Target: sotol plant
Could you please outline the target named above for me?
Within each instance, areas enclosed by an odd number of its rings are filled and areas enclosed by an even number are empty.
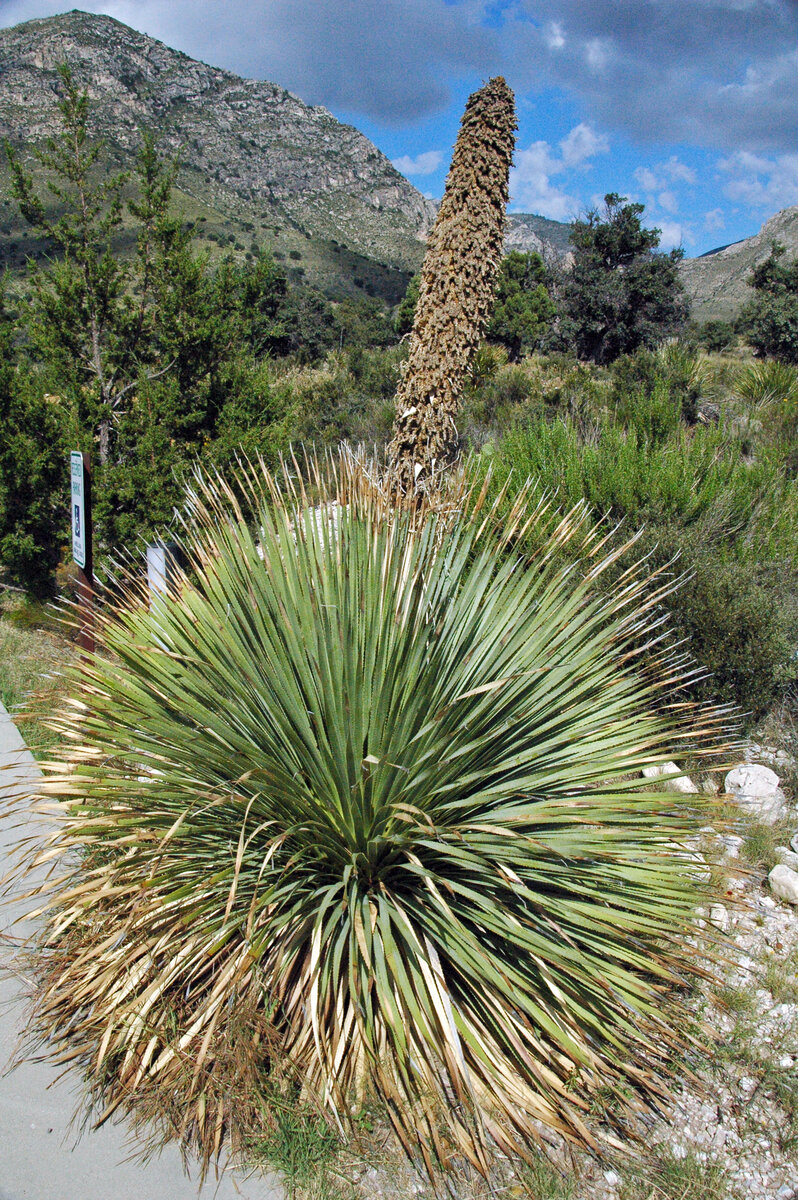
[[[472,357],[491,312],[496,278],[502,255],[504,217],[516,125],[513,95],[503,78],[496,77],[469,98],[461,124],[441,206],[427,245],[405,372],[397,392],[395,425],[388,455],[395,489],[407,495],[429,490],[437,475],[452,463],[457,444],[455,416]]]
[[[351,460],[316,469],[312,492],[250,468],[231,486],[200,477],[190,498],[183,541],[190,566],[178,593],[148,606],[134,584],[101,618],[107,652],[80,667],[81,697],[59,721],[68,753],[45,787],[57,810],[53,835],[32,863],[52,870],[37,894],[44,926],[30,957],[37,981],[29,1043],[82,1068],[98,1113],[128,1112],[211,1161],[229,1134],[240,1143],[253,1130],[267,1080],[285,1074],[345,1127],[366,1095],[381,1097],[404,1145],[430,1165],[456,1151],[487,1171],[489,1142],[523,1153],[542,1123],[592,1145],[586,1118],[593,1092],[611,1087],[656,1104],[664,1093],[665,1057],[684,1038],[673,988],[699,968],[686,944],[704,888],[679,844],[695,822],[694,797],[645,793],[636,779],[642,764],[667,757],[684,708],[651,710],[655,697],[674,696],[675,676],[637,674],[634,649],[655,607],[647,571],[630,569],[609,596],[593,586],[603,564],[599,535],[586,532],[580,510],[561,518],[524,492],[513,506],[487,506],[486,489],[450,491],[449,503],[385,518],[385,501]],[[522,563],[512,549],[528,521],[547,527],[546,552]],[[576,538],[584,552],[582,575],[560,565],[559,548]],[[256,516],[254,533],[237,508],[242,493]]]

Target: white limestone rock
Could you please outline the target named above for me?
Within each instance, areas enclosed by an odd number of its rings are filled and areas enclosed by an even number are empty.
[[[768,878],[771,890],[774,896],[786,903],[798,905],[798,872],[783,864],[779,864],[770,871]]]
[[[675,762],[669,761],[662,763],[656,764],[642,768],[642,775],[648,779],[662,781],[666,791],[683,794],[696,794],[699,790],[690,778],[683,773]]]
[[[775,848],[775,854],[779,863],[789,867],[793,870],[798,871],[798,853],[784,846],[780,846]]]
[[[778,771],[786,772],[795,770],[798,766],[795,758],[787,752],[776,747],[761,745],[757,743],[749,743],[745,749],[744,754],[746,762],[762,762]]]
[[[729,912],[723,904],[715,903],[710,906],[709,915],[710,923],[718,929],[725,933],[729,932],[731,925],[731,918]]]
[[[717,839],[719,844],[722,848],[722,853],[725,858],[738,858],[742,847],[744,843],[744,838],[738,835],[732,834],[721,834]]]
[[[725,778],[725,791],[734,798],[739,805],[747,810],[759,820],[767,824],[772,824],[782,815],[786,803],[784,794],[779,787],[779,777],[770,768],[756,764],[741,764],[729,772]]]

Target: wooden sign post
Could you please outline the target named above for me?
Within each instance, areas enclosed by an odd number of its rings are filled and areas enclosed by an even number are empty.
[[[86,452],[72,451],[70,457],[72,537],[72,556],[78,568],[78,603],[80,618],[79,644],[84,651],[91,654],[95,649],[93,612],[94,604],[94,579],[93,574],[90,455]]]

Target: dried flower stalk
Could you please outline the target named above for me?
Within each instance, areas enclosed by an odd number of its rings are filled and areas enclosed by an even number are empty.
[[[396,398],[396,418],[388,455],[390,480],[394,490],[407,496],[429,491],[440,471],[452,462],[458,452],[455,416],[469,365],[490,314],[503,246],[504,219],[516,125],[513,93],[502,77],[496,77],[469,98],[463,117],[439,213],[428,240],[408,358]]]

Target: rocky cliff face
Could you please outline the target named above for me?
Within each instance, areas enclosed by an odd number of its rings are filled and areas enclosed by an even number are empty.
[[[547,264],[552,266],[565,261],[570,252],[570,237],[571,225],[532,214],[510,214],[508,218],[505,239],[505,247],[506,251],[515,250],[525,253],[538,252]]]
[[[756,235],[695,259],[685,259],[680,266],[681,277],[692,302],[692,316],[699,321],[714,319],[730,320],[736,316],[744,303],[753,296],[747,281],[753,268],[768,257],[774,242],[783,245],[786,250],[786,261],[793,261],[798,255],[798,206],[782,210],[770,218]]]
[[[200,233],[227,227],[241,247],[254,236],[275,248],[296,277],[336,290],[354,278],[357,286],[386,295],[403,292],[408,275],[420,267],[425,236],[434,219],[436,206],[417,191],[364,135],[273,83],[244,79],[192,59],[107,16],[73,12],[0,30],[0,135],[24,150],[58,131],[58,65],[68,61],[80,86],[86,88],[92,102],[91,125],[120,165],[129,165],[145,128],[156,132],[164,154],[180,156],[177,195],[190,219],[207,223]],[[568,227],[541,218],[514,215],[508,223],[508,248],[541,251],[550,262],[561,254]],[[25,252],[24,231],[14,229],[19,260]]]
[[[57,130],[57,65],[67,61],[92,100],[92,125],[122,160],[137,148],[142,127],[156,130],[164,152],[181,157],[180,190],[232,217],[265,213],[276,226],[290,226],[312,237],[341,243],[356,253],[404,271],[416,269],[421,255],[420,243],[434,217],[434,208],[360,132],[337,121],[325,108],[311,107],[275,84],[244,79],[196,61],[107,17],[74,12],[0,31],[0,134],[19,146],[40,141]]]

